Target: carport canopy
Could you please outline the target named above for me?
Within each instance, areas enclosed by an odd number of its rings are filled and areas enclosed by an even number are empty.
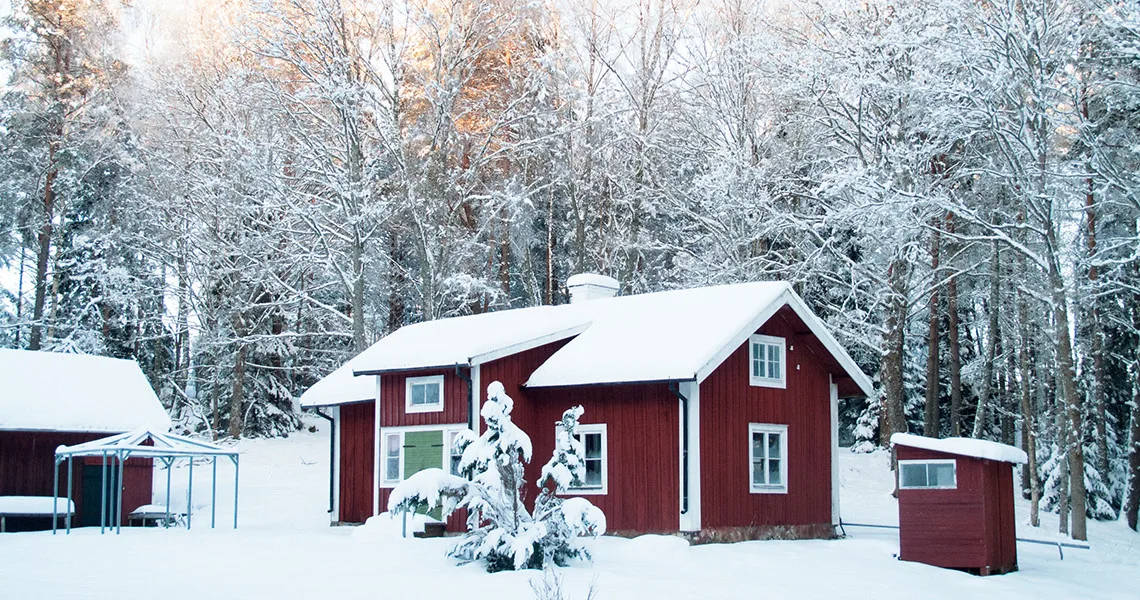
[[[115,523],[106,523],[106,510],[100,510],[101,532],[112,525],[120,533],[122,521],[123,466],[129,458],[151,458],[163,462],[167,472],[166,514],[170,514],[171,467],[177,458],[190,458],[188,476],[187,529],[191,524],[194,459],[210,459],[212,468],[211,509],[211,527],[215,526],[216,504],[217,457],[228,457],[234,463],[234,503],[233,528],[237,527],[239,452],[218,445],[187,437],[140,428],[133,431],[72,446],[59,446],[55,452],[53,498],[59,498],[59,465],[66,460],[68,467],[66,498],[70,501],[72,497],[72,460],[78,457],[101,457],[103,469],[102,476],[102,506],[106,506],[108,489],[107,474],[108,459],[116,461],[120,467],[117,471],[118,483],[114,488],[117,492]],[[71,515],[67,514],[67,533],[71,528]],[[57,515],[53,514],[53,535],[56,530]]]

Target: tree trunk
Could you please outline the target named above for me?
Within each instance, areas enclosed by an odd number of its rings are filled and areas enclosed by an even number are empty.
[[[939,325],[941,318],[939,306],[941,272],[939,268],[940,233],[935,219],[931,243],[932,287],[929,304],[928,351],[926,375],[924,435],[934,438],[939,438],[940,412],[939,408],[940,392],[939,374],[940,358],[940,344]]]
[[[1082,403],[1076,387],[1076,376],[1074,367],[1065,288],[1056,251],[1056,234],[1051,227],[1047,227],[1047,250],[1049,254],[1049,274],[1052,291],[1052,301],[1057,340],[1057,361],[1063,402],[1068,419],[1068,435],[1063,440],[1068,453],[1069,483],[1072,512],[1072,538],[1086,541],[1086,492],[1084,482],[1084,458],[1082,438]]]
[[[546,217],[545,288],[544,304],[553,306],[556,290],[556,285],[554,269],[556,250],[556,240],[554,220],[554,192],[552,188],[548,193]]]
[[[904,403],[903,361],[904,357],[906,317],[908,307],[904,288],[905,272],[905,262],[896,259],[888,269],[888,278],[891,284],[891,297],[888,302],[885,330],[883,335],[884,351],[880,370],[883,389],[884,406],[881,414],[880,445],[885,447],[889,446],[890,437],[894,432],[907,432]]]
[[[364,291],[363,242],[358,238],[354,238],[351,250],[351,266],[353,275],[351,304],[354,352],[359,353],[367,347],[365,336]]]
[[[235,439],[240,438],[243,428],[244,378],[245,380],[247,345],[243,342],[239,342],[239,347],[236,353],[233,371],[233,384],[230,405],[229,435]]]
[[[1138,515],[1140,515],[1140,346],[1136,346],[1133,365],[1132,397],[1130,412],[1130,434],[1127,448],[1128,464],[1128,481],[1126,497],[1123,510],[1127,524],[1132,530],[1138,530]],[[1134,331],[1140,332],[1140,292],[1130,293],[1131,304],[1131,315]],[[1140,280],[1140,263],[1134,261],[1128,265],[1132,281]]]
[[[38,350],[42,348],[43,334],[43,321],[48,285],[47,279],[52,237],[55,205],[55,195],[54,184],[59,172],[55,162],[59,142],[58,137],[49,144],[48,169],[45,179],[42,222],[37,237],[37,250],[32,321],[28,347],[29,350]],[[63,132],[57,128],[56,135],[61,136]]]
[[[956,437],[961,436],[961,408],[962,402],[960,345],[959,338],[960,329],[957,299],[957,282],[956,275],[951,274],[947,282],[947,301],[946,308],[948,317],[949,370],[951,393],[951,408],[950,423],[951,435]],[[948,213],[946,219],[946,230],[950,233],[954,233],[954,218],[953,213]]]
[[[1086,178],[1086,244],[1090,295],[1087,300],[1088,333],[1090,337],[1090,351],[1092,362],[1092,395],[1097,436],[1097,473],[1108,488],[1109,460],[1108,452],[1104,352],[1104,337],[1099,308],[1098,282],[1099,274],[1096,262],[1097,244],[1096,228],[1097,216],[1093,191],[1093,178]],[[1087,105],[1083,110],[1087,114]]]
[[[994,374],[1000,326],[998,315],[1000,303],[1000,248],[997,241],[993,241],[989,277],[990,289],[989,300],[987,308],[988,316],[988,325],[986,351],[983,378],[976,411],[972,437],[979,439],[984,437],[988,428],[988,411],[994,387]]]
[[[1039,508],[1041,492],[1037,463],[1036,445],[1035,413],[1031,400],[1028,310],[1028,304],[1023,291],[1018,290],[1018,324],[1019,340],[1018,363],[1021,381],[1020,388],[1020,404],[1022,416],[1022,429],[1023,445],[1028,457],[1028,462],[1023,468],[1023,489],[1028,488],[1031,502],[1029,522],[1032,527],[1039,527]],[[1026,270],[1025,259],[1023,255],[1019,261],[1020,271],[1023,281]]]
[[[403,295],[406,283],[406,277],[403,268],[403,260],[398,231],[392,230],[388,235],[389,256],[388,281],[388,315],[386,332],[390,334],[401,327],[405,320],[405,304]]]

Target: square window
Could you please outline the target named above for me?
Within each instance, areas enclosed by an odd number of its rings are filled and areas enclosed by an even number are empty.
[[[759,424],[754,423],[749,425],[749,450],[751,489],[752,493],[787,493],[787,425]]]
[[[422,377],[410,377],[406,379],[406,413],[431,412],[441,412],[443,408],[443,395],[444,375],[439,375]]]
[[[786,388],[785,352],[785,342],[783,338],[761,335],[752,335],[749,342],[750,356],[750,385],[763,387]]]

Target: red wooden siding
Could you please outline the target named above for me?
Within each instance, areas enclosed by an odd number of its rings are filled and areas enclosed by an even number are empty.
[[[375,402],[365,402],[341,405],[339,424],[340,428],[339,487],[339,521],[349,523],[362,523],[372,514],[373,506],[372,498],[374,467]]]
[[[394,373],[387,373],[381,376],[381,428],[401,426],[468,423],[468,383],[457,376],[454,369],[448,370],[429,370]],[[433,375],[444,375],[443,394],[444,406],[442,412],[406,413],[406,379],[410,377],[432,376]]]
[[[538,367],[566,344],[570,340],[562,340],[492,361],[480,366],[479,407],[485,400],[487,386],[496,380],[502,383],[506,392],[516,402],[512,414],[512,421],[521,429],[529,434],[534,430],[534,408],[527,394],[542,393],[536,389],[524,393],[522,386]],[[479,426],[480,432],[484,426],[480,420]]]
[[[1017,569],[1012,470],[1011,464],[902,446],[897,446],[896,451],[898,460],[954,459],[957,464],[957,489],[899,489],[900,559],[949,568],[968,568],[1004,571]]]
[[[13,495],[51,496],[53,492],[53,469],[55,450],[60,445],[74,445],[107,437],[113,433],[48,432],[22,432],[0,431],[0,496]],[[128,514],[137,507],[152,503],[153,465],[151,459],[128,459],[123,475],[124,489],[123,504],[121,508],[124,525]],[[75,458],[72,468],[72,499],[75,503],[77,516],[82,513],[84,503],[83,492],[83,464],[101,465],[101,457]],[[59,493],[62,498],[67,496],[67,464],[65,460],[59,467]],[[101,499],[95,498],[96,506]]]
[[[581,424],[607,424],[607,494],[584,496],[606,513],[608,530],[612,532],[676,532],[679,525],[679,402],[664,384],[635,384],[568,388],[526,390],[525,395],[533,409],[533,423],[527,431],[533,442],[534,456],[526,471],[526,499],[529,505],[538,493],[535,481],[553,452],[555,424],[566,409],[579,404],[584,407]]]
[[[701,516],[703,529],[758,526],[831,524],[831,452],[829,375],[822,362],[805,344],[808,339],[801,332],[807,329],[782,310],[764,325],[757,333],[786,338],[786,389],[754,387],[749,384],[749,350],[747,342],[733,352],[700,386]],[[749,423],[787,424],[788,477],[786,494],[751,494],[749,454]]]

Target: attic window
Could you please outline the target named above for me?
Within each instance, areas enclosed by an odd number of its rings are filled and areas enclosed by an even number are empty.
[[[753,335],[749,337],[750,359],[750,385],[763,387],[786,388],[785,352],[785,338],[761,335]]]
[[[422,377],[410,377],[406,379],[406,413],[432,412],[443,412],[443,391],[444,375],[439,375]]]

